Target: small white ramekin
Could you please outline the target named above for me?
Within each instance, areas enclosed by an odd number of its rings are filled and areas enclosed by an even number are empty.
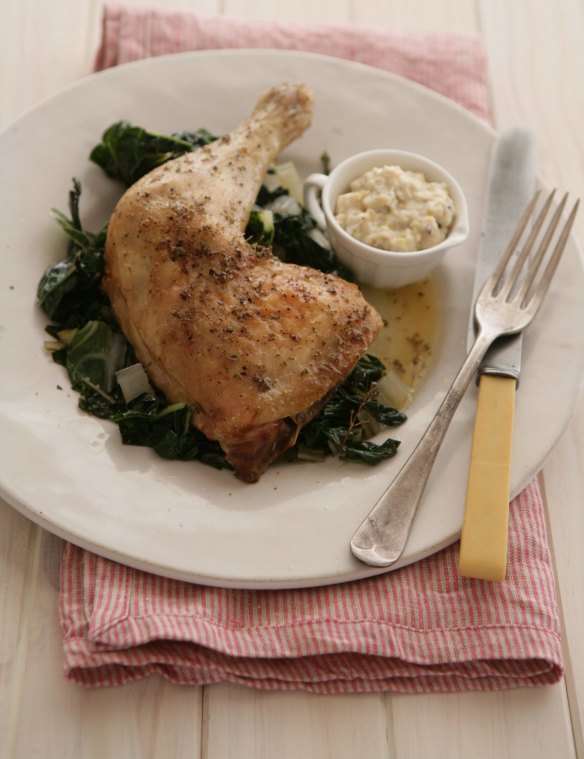
[[[418,154],[398,150],[378,149],[356,154],[340,163],[330,174],[311,174],[304,182],[305,204],[320,228],[326,232],[341,262],[351,269],[360,283],[379,288],[397,288],[422,279],[441,262],[448,250],[460,244],[467,238],[469,230],[467,203],[458,182],[443,168],[436,163]],[[402,169],[422,172],[427,180],[445,182],[449,188],[455,207],[455,217],[453,225],[444,241],[430,248],[414,252],[392,252],[368,245],[354,238],[341,227],[335,218],[334,213],[337,197],[348,190],[350,182],[372,168],[386,165],[399,165]]]

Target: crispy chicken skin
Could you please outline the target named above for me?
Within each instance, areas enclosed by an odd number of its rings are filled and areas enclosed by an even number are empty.
[[[273,459],[294,443],[298,430],[318,412],[331,392],[345,378],[375,337],[382,323],[377,313],[367,304],[355,285],[308,268],[283,263],[270,252],[245,241],[244,229],[266,171],[281,150],[310,126],[313,95],[307,86],[283,84],[263,94],[249,118],[226,137],[157,168],[128,189],[119,202],[110,221],[106,249],[105,287],[120,325],[153,383],[172,401],[194,404],[192,423],[209,438],[218,440],[241,480],[255,482]]]

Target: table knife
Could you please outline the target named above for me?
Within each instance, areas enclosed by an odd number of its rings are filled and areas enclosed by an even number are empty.
[[[477,402],[458,569],[460,576],[503,582],[506,573],[510,467],[514,415],[515,392],[519,382],[522,338],[521,334],[496,340],[479,368]],[[536,176],[535,143],[531,132],[521,129],[511,129],[501,134],[494,147],[487,196],[487,203],[475,275],[474,296],[478,293],[494,263],[510,239],[520,216],[535,192]],[[474,339],[474,326],[471,319],[469,343]]]

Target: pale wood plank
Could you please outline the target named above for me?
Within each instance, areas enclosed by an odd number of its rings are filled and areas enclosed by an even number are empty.
[[[429,2],[425,0],[409,0],[409,2],[358,2],[354,4],[353,13],[353,20],[358,23],[395,28],[413,29],[421,31],[438,31],[467,32],[476,31],[478,22],[476,4],[467,0],[440,0],[436,2]]]
[[[61,541],[32,525],[35,535],[28,554],[28,572],[22,601],[23,617],[19,632],[19,645],[11,666],[16,670],[8,693],[11,699],[10,709],[2,711],[2,718],[9,720],[5,726],[1,723],[2,745],[11,749],[6,755],[11,757],[54,756],[63,759],[101,759],[106,756],[157,759],[162,756],[192,759],[201,756],[202,688],[176,686],[156,677],[120,688],[86,690],[67,681],[63,678],[61,640],[58,615],[58,572]]]
[[[0,576],[3,580],[0,584],[0,609],[14,608],[18,610],[21,605],[26,575],[27,561],[27,555],[31,540],[33,527],[31,522],[17,512],[0,498]],[[10,615],[0,614],[0,662],[3,667],[12,660],[18,642],[19,630],[19,620],[18,615]],[[5,675],[5,670],[0,668],[0,676]]]
[[[584,476],[582,468],[582,452],[584,448],[584,404],[580,403],[572,423],[546,463],[544,470],[544,481],[547,506],[548,530],[550,534],[560,591],[559,595],[564,631],[564,653],[566,661],[566,679],[574,737],[579,757],[584,757],[584,656],[581,651],[584,638],[584,598],[582,592],[584,585],[584,553],[582,549],[582,537],[584,533],[584,511],[582,500],[584,489]]]
[[[375,695],[320,696],[296,692],[265,692],[227,685],[222,685],[207,689],[205,697],[207,719],[204,757],[208,759],[256,759],[260,757],[284,759],[353,759],[360,757],[394,757],[387,747],[386,722],[382,699]]]
[[[253,5],[247,0],[223,0],[222,13],[230,16],[248,19],[276,20],[284,22],[329,23],[345,23],[351,20],[349,0],[317,0],[294,0],[289,2],[282,0],[254,0]]]
[[[33,0],[5,0],[2,4],[2,22],[0,26],[0,70],[11,73],[0,78],[0,126],[4,124],[45,97],[86,72],[87,64],[88,5],[84,3],[38,3]]]
[[[9,72],[0,77],[0,129],[5,126],[39,101],[91,72],[100,34],[101,11],[107,0],[91,0],[80,2],[65,0],[55,3],[42,3],[35,0],[3,0],[0,28],[0,71]],[[203,15],[211,15],[220,12],[222,0],[121,0],[118,4],[128,6],[167,7],[173,9],[188,9]]]
[[[490,56],[490,69],[493,88],[493,108],[497,123],[501,128],[518,124],[533,129],[538,138],[541,174],[545,181],[564,190],[580,193],[584,155],[584,136],[577,125],[584,123],[584,105],[581,94],[584,90],[584,52],[581,41],[584,30],[584,8],[579,0],[559,0],[552,4],[540,3],[527,14],[524,4],[502,0],[481,0],[480,11]],[[544,467],[544,477],[548,508],[550,541],[555,559],[564,626],[564,643],[568,667],[566,681],[578,756],[584,756],[584,654],[581,643],[584,631],[584,602],[581,591],[584,586],[584,556],[579,538],[584,534],[584,511],[581,506],[584,481],[582,476],[581,453],[584,440],[584,410],[581,405],[575,419]],[[584,215],[580,214],[574,230],[581,241],[584,234]],[[556,389],[549,390],[551,404]]]
[[[362,3],[343,3],[332,0],[320,0],[316,3],[309,0],[296,0],[296,2],[272,2],[268,0],[256,0],[253,4],[252,17],[260,19],[277,19],[281,21],[293,21],[331,23],[352,23],[358,25],[365,25],[438,31],[469,31],[477,28],[477,16],[475,4],[464,0],[442,0],[430,3],[426,0],[409,0],[409,2],[391,3],[377,1]],[[250,0],[224,0],[223,13],[230,15],[248,18],[250,14]]]
[[[395,728],[396,753],[398,757],[431,757],[435,759],[454,759],[458,757],[477,759],[516,759],[520,757],[562,757],[566,759],[575,756],[565,701],[565,688],[560,684],[549,688],[513,690],[495,693],[465,693],[442,696],[414,696],[412,704],[409,697],[392,699],[388,704]]]
[[[16,702],[21,691],[22,674],[27,652],[29,619],[33,611],[27,601],[27,589],[31,574],[31,563],[29,559],[31,548],[35,541],[35,526],[0,499],[0,582],[0,734],[3,738],[0,742],[0,758],[12,751],[14,735],[14,724],[17,717],[18,707]]]
[[[529,11],[523,3],[503,0],[480,0],[481,18],[488,47],[493,97],[493,110],[496,123],[501,129],[520,124],[533,130],[538,138],[541,174],[549,182],[577,194],[581,191],[584,159],[584,135],[579,126],[584,118],[584,105],[581,94],[584,90],[584,50],[582,46],[582,34],[584,30],[584,7],[579,0],[557,0],[553,3],[539,3]],[[575,226],[580,240],[584,232],[584,214],[580,214]]]

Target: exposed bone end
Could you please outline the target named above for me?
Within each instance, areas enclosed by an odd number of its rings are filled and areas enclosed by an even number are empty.
[[[314,95],[310,87],[305,84],[284,83],[270,89],[261,96],[257,102],[252,115],[253,121],[267,119],[271,121],[276,118],[280,125],[281,148],[286,147],[291,142],[299,137],[311,124],[314,102]]]

